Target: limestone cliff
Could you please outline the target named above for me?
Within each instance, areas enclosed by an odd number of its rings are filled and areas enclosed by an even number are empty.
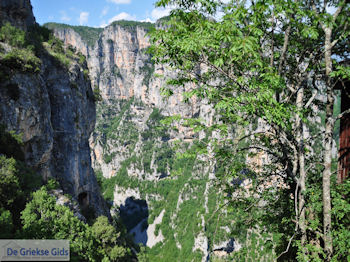
[[[209,106],[194,100],[189,103],[183,103],[183,94],[185,90],[174,89],[174,94],[166,100],[161,94],[161,88],[165,86],[165,82],[168,77],[174,73],[165,66],[159,65],[154,65],[147,50],[150,45],[147,33],[150,26],[149,23],[138,23],[132,26],[126,26],[119,22],[115,22],[102,30],[93,46],[86,43],[76,31],[76,27],[64,26],[61,24],[48,24],[47,26],[54,30],[55,35],[61,39],[67,45],[73,46],[83,53],[87,55],[87,59],[92,85],[99,89],[104,103],[109,106],[116,101],[129,100],[133,98],[134,102],[131,105],[133,113],[139,117],[135,122],[136,127],[140,130],[147,128],[146,122],[154,107],[161,110],[163,115],[167,116],[172,115],[180,115],[183,117],[191,117],[195,116],[203,118],[210,122],[212,116],[212,112]],[[170,139],[183,139],[189,142],[193,140],[193,134],[189,129],[182,126],[178,126],[178,132],[170,134]],[[93,142],[93,155],[94,167],[98,164],[104,166],[102,159],[103,153],[99,145]],[[113,172],[105,169],[103,173],[106,177],[112,176]],[[119,167],[118,159],[118,155],[112,164]],[[116,104],[114,114],[117,114],[120,109]],[[114,146],[115,151],[123,151],[123,149]],[[134,104],[138,101],[138,105]],[[139,106],[141,102],[143,106]]]
[[[105,196],[118,209],[130,233],[134,235],[135,241],[147,245],[157,254],[152,261],[158,261],[161,256],[169,261],[190,260],[184,254],[191,254],[193,261],[206,261],[210,250],[219,249],[224,251],[230,239],[230,232],[226,225],[230,223],[228,214],[214,213],[213,221],[220,214],[220,225],[206,224],[219,204],[220,195],[213,186],[214,182],[212,163],[205,159],[196,159],[192,155],[179,160],[176,155],[191,147],[193,142],[198,136],[190,128],[177,124],[171,128],[165,127],[160,123],[166,116],[177,115],[184,117],[199,117],[210,123],[213,118],[213,109],[203,101],[192,100],[188,103],[184,103],[183,94],[189,87],[173,90],[174,94],[166,100],[161,94],[161,88],[165,86],[166,79],[175,74],[164,65],[154,65],[147,50],[150,45],[147,33],[152,24],[129,21],[117,21],[102,30],[93,44],[89,44],[84,37],[87,31],[92,29],[71,26],[59,24],[49,24],[48,27],[54,30],[55,35],[68,45],[72,45],[86,55],[92,86],[101,93],[102,101],[97,104],[97,120],[96,127],[90,139],[93,167],[102,181]],[[208,134],[202,132],[199,136],[205,138]],[[210,239],[216,231],[216,239]]]
[[[98,214],[107,214],[106,204],[100,194],[97,182],[91,167],[90,151],[88,139],[94,128],[96,118],[94,97],[89,80],[84,72],[86,64],[79,62],[79,55],[71,52],[70,56],[52,50],[56,44],[42,43],[41,47],[35,47],[38,51],[34,54],[32,50],[12,46],[5,42],[0,42],[1,59],[0,108],[0,123],[10,130],[14,131],[22,136],[24,159],[26,164],[41,174],[44,180],[52,177],[57,179],[65,193],[69,193],[80,202],[82,206],[92,205]],[[0,1],[0,23],[9,22],[13,25],[22,29],[29,30],[35,23],[31,5],[29,0],[16,0],[8,1]],[[32,60],[35,61],[37,68],[26,64]]]

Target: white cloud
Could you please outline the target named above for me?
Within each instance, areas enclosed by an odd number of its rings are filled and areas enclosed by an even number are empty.
[[[112,23],[113,21],[124,20],[136,20],[136,16],[135,15],[131,15],[125,12],[123,12],[113,17],[109,20],[109,23]]]
[[[79,19],[79,24],[82,25],[87,23],[88,21],[89,13],[87,12],[81,12],[78,21]]]
[[[108,25],[105,20],[103,20],[100,25],[99,27],[102,28],[107,27],[105,26],[109,26]]]
[[[167,7],[169,8],[156,8],[152,10],[151,15],[151,16],[153,20],[157,20],[162,17],[169,15],[169,14],[172,9],[172,8]]]
[[[71,17],[68,16],[66,12],[67,11],[60,11],[61,17],[60,16],[61,21],[68,22],[71,20]]]
[[[131,0],[107,0],[107,2],[111,2],[117,4],[130,4],[131,2]]]
[[[152,19],[148,18],[145,19],[140,21],[141,22],[149,22],[153,23],[154,21]]]
[[[104,17],[108,12],[109,11],[109,7],[107,6],[105,7],[104,7],[101,13],[100,17]]]

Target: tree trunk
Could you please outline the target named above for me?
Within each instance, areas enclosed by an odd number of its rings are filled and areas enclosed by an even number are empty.
[[[330,73],[332,72],[331,49],[331,40],[332,30],[329,28],[325,28],[325,55],[326,77],[327,99],[326,109],[325,128],[325,139],[324,160],[323,183],[323,233],[324,243],[326,255],[326,260],[330,261],[333,251],[331,229],[331,197],[330,193],[331,175],[332,153],[333,132],[334,128],[333,110],[334,102],[334,92],[333,87],[331,82]]]
[[[299,218],[298,222],[301,233],[301,244],[303,248],[306,243],[306,236],[305,203],[305,192],[306,188],[305,184],[306,180],[305,165],[304,144],[304,140],[303,138],[304,134],[303,129],[303,124],[301,118],[297,113],[296,118],[296,127],[297,131],[296,134],[296,138],[298,145],[298,154],[299,176],[299,183],[298,206],[298,210]],[[298,110],[302,110],[304,105],[303,101],[304,95],[304,88],[300,86],[298,93],[297,92],[296,105]],[[304,255],[306,250],[303,250]]]

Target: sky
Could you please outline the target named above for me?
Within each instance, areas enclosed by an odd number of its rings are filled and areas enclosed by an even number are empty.
[[[103,27],[117,20],[131,20],[155,22],[159,18],[168,14],[170,10],[161,8],[155,8],[155,4],[156,0],[31,0],[36,21],[41,25],[47,22],[52,22],[63,23],[73,25],[82,25],[94,27]]]

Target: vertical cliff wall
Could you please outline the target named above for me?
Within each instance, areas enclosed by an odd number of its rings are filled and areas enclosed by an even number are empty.
[[[80,61],[79,53],[57,51],[57,44],[42,43],[35,53],[29,49],[12,46],[6,42],[0,42],[1,58],[0,109],[0,124],[4,125],[8,131],[12,130],[21,135],[23,142],[24,161],[29,166],[41,174],[44,180],[52,177],[57,179],[65,193],[70,194],[85,205],[88,204],[95,208],[97,214],[107,214],[108,212],[104,201],[100,194],[96,179],[91,164],[89,144],[88,140],[94,128],[96,118],[94,98],[89,79],[85,73],[86,65]],[[35,23],[30,1],[19,0],[5,1],[0,1],[0,18],[1,24],[8,22],[15,26],[28,31]],[[36,61],[36,66],[29,65],[31,60]]]
[[[206,159],[201,160],[193,156],[178,158],[178,154],[191,147],[195,139],[199,137],[204,138],[210,135],[205,132],[196,135],[190,128],[177,124],[172,128],[163,126],[161,122],[166,116],[177,115],[184,117],[199,117],[210,123],[213,118],[213,109],[203,101],[191,100],[189,104],[184,102],[183,95],[188,87],[173,90],[174,94],[169,98],[164,98],[161,94],[161,88],[165,86],[166,79],[175,74],[164,65],[154,65],[147,51],[150,45],[147,33],[152,24],[130,21],[118,21],[104,28],[93,43],[88,43],[83,37],[87,34],[78,31],[92,29],[56,24],[47,24],[66,45],[71,45],[86,54],[92,86],[101,93],[102,100],[97,105],[97,118],[96,127],[90,139],[92,154],[93,168],[102,181],[104,195],[120,213],[130,233],[134,236],[134,240],[151,248],[150,261],[190,261],[206,261],[210,250],[233,250],[229,227],[230,221],[229,214],[215,211],[220,204],[221,197],[214,187],[213,163]],[[216,223],[208,223],[210,216],[213,221],[220,221]]]
[[[3,22],[7,21],[19,28],[25,29],[35,24],[35,19],[32,11],[32,7],[30,1],[31,0],[1,0],[0,3],[0,21]]]

